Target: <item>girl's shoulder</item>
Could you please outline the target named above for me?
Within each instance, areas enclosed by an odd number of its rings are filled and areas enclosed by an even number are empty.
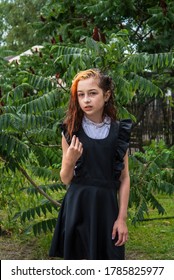
[[[121,120],[117,120],[112,122],[113,126],[115,126],[116,130],[117,128],[118,134],[125,134],[125,136],[128,135],[130,135],[131,130],[132,126],[132,120],[130,119],[123,119]]]
[[[124,159],[123,158],[129,146],[130,138],[131,135],[132,121],[131,119],[122,119],[124,120],[117,121],[118,127],[118,132],[117,149],[118,155],[120,159]]]
[[[119,126],[119,131],[121,132],[130,133],[131,132],[132,124],[132,120],[130,119],[123,119],[119,121],[117,121]]]

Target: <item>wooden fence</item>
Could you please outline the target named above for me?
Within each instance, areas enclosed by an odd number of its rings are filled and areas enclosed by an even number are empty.
[[[144,104],[139,104],[138,102],[134,102],[130,105],[128,109],[132,114],[136,116],[137,122],[133,126],[131,138],[131,142],[130,147],[132,151],[137,150],[143,150],[143,146],[149,144],[153,140],[160,141],[158,140],[163,139],[167,145],[174,145],[174,108],[171,104],[169,98],[159,99],[145,101]]]

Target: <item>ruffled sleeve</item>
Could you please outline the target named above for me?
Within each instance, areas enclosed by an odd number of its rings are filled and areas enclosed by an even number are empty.
[[[117,171],[121,171],[124,167],[124,163],[123,160],[127,150],[129,146],[130,137],[132,125],[132,121],[129,119],[124,119],[119,122],[119,127],[117,143],[116,148],[116,159],[117,159],[115,168],[116,168]]]
[[[62,134],[62,136],[63,134],[68,144],[70,145],[71,141],[70,137],[67,131],[66,125],[64,123],[60,123],[59,126],[60,130]]]

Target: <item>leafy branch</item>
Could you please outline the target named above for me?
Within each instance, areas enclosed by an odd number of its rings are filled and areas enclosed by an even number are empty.
[[[45,192],[36,184],[28,174],[25,169],[20,166],[18,166],[18,168],[21,172],[27,179],[37,190],[37,191],[45,197],[56,206],[60,206],[62,204],[54,200]]]

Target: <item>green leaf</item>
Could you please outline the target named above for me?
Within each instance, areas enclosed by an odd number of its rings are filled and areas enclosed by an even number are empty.
[[[42,229],[44,232],[45,234],[47,231],[47,222],[46,221],[42,221]]]

